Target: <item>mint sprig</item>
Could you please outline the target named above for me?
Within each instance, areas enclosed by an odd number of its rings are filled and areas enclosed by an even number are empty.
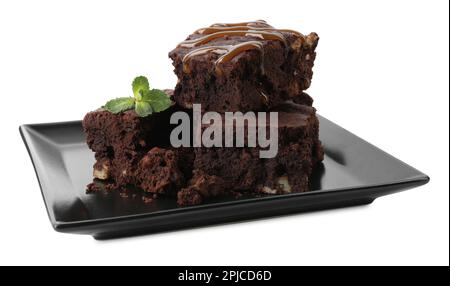
[[[143,76],[139,76],[133,80],[132,87],[134,97],[123,97],[114,99],[107,102],[104,107],[107,110],[115,114],[128,110],[134,109],[138,116],[145,117],[155,112],[160,112],[165,110],[170,107],[172,103],[168,95],[164,91],[157,89],[151,89],[147,78]]]
[[[141,100],[144,94],[150,90],[150,88],[148,80],[145,76],[138,76],[133,80],[132,87],[133,92],[134,96],[137,100]]]
[[[106,104],[104,108],[111,112],[115,114],[122,112],[122,111],[134,108],[135,102],[134,98],[128,97],[120,97],[122,98],[118,98],[108,101]]]
[[[137,103],[136,101],[135,112],[141,117],[145,117],[151,114],[152,114],[153,110],[150,103],[146,101],[138,101]]]
[[[160,112],[166,109],[171,105],[171,101],[169,97],[164,91],[156,89],[153,89],[148,92],[144,94],[142,100],[145,102],[149,102],[153,111],[156,112]]]

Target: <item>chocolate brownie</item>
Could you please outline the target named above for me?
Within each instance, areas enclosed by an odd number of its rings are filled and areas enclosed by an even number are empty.
[[[108,189],[120,188],[130,184],[138,187],[147,193],[169,195],[177,195],[177,201],[180,206],[198,204],[213,197],[229,195],[237,192],[253,194],[277,194],[308,191],[309,187],[309,179],[315,165],[323,160],[323,149],[318,137],[318,121],[313,107],[291,103],[283,104],[273,109],[278,111],[278,154],[273,158],[261,159],[259,147],[252,148],[247,146],[240,148],[208,148],[204,147],[192,148],[174,148],[169,145],[148,147],[134,144],[135,140],[121,141],[130,138],[139,138],[140,133],[135,130],[144,130],[140,124],[147,124],[152,116],[147,117],[145,121],[132,115],[132,110],[121,114],[107,114],[101,110],[90,114],[85,119],[97,116],[110,119],[115,124],[101,124],[102,129],[96,129],[94,134],[109,137],[104,134],[119,134],[117,141],[95,140],[98,144],[89,146],[100,146],[100,152],[96,153],[97,160],[94,166],[94,177],[104,181]],[[160,129],[146,129],[148,141],[157,144],[166,140],[157,133],[152,133]],[[126,126],[130,117],[136,120],[133,131],[126,130],[120,132],[110,127]],[[112,153],[101,151],[105,149],[117,150]],[[125,136],[125,132],[132,132],[135,136]],[[92,126],[90,121],[83,124],[86,126]],[[204,130],[209,125],[202,125]],[[155,142],[154,135],[159,138]],[[265,128],[271,128],[268,123]]]
[[[232,191],[267,194],[279,194],[295,192],[303,192],[309,190],[309,179],[315,166],[323,159],[323,148],[318,137],[319,122],[315,114],[315,108],[291,103],[287,103],[277,107],[278,112],[278,154],[273,158],[263,159],[259,158],[259,147],[227,148],[223,147],[215,148],[195,148],[194,175],[189,185],[178,193],[178,204],[183,205],[198,204],[209,198]]]
[[[181,206],[200,204],[215,197],[243,195],[266,195],[308,191],[310,185],[309,181],[314,168],[323,158],[323,148],[318,137],[319,123],[312,105],[314,100],[304,91],[310,86],[316,47],[319,39],[316,33],[305,35],[292,30],[276,29],[263,21],[216,25],[197,30],[170,52],[178,82],[171,97],[175,104],[167,110],[140,118],[133,109],[114,114],[102,109],[88,113],[83,120],[83,127],[87,137],[87,144],[95,153],[94,178],[102,182],[102,188],[109,190],[117,188],[124,189],[128,184],[142,189],[147,203],[159,196],[171,196]],[[170,124],[170,116],[176,111],[183,110],[189,113],[194,103],[202,104],[202,111],[216,111],[224,118],[226,111],[254,112],[263,111],[278,112],[278,125],[272,127],[269,120],[258,125],[267,129],[276,129],[278,136],[278,152],[274,158],[260,158],[260,152],[264,149],[245,145],[241,147],[189,147],[173,148],[169,142],[171,130],[177,126]],[[101,189],[97,184],[89,184],[88,189],[95,192]],[[204,131],[209,126],[202,125]]]
[[[183,154],[177,150],[166,149],[154,147],[142,158],[138,164],[136,171],[134,175],[137,181],[136,185],[141,188],[146,192],[152,193],[165,194],[174,193],[181,188],[184,183],[185,177],[179,165],[182,161],[180,158]]]
[[[193,103],[202,103],[202,111],[215,111],[219,112],[232,111],[258,111],[276,106],[287,100],[291,100],[303,104],[312,103],[308,95],[301,92],[310,86],[312,75],[312,69],[315,57],[315,51],[319,38],[315,32],[305,36],[298,32],[284,29],[276,29],[263,21],[229,24],[216,24],[196,31],[169,53],[178,79],[173,98],[180,106],[191,108]]]
[[[87,113],[82,122],[83,128],[86,134],[86,140],[90,149],[95,152],[96,161],[93,172],[94,178],[111,181],[110,188],[121,186],[128,184],[137,184],[138,182],[135,176],[139,163],[149,150],[155,146],[162,147],[169,147],[170,143],[169,138],[171,130],[170,117],[173,112],[180,110],[177,106],[173,106],[162,112],[153,114],[146,117],[139,117],[134,110],[128,110],[118,114],[114,114],[101,108],[95,111]],[[173,91],[167,90],[166,91],[170,96]]]
[[[177,194],[177,201],[178,205],[182,206],[193,205],[201,204],[204,200],[211,197],[215,197],[226,194],[228,190],[227,185],[224,179],[218,176],[213,175],[209,175],[200,170],[194,170],[192,179],[189,182],[188,186],[180,190]]]
[[[185,183],[191,177],[192,169],[193,152],[186,152],[187,149],[180,148],[176,149],[172,148],[166,148],[154,147],[149,151],[131,160],[123,156],[117,156],[113,158],[104,157],[96,160],[93,175],[95,179],[102,180],[107,189],[119,189],[128,185],[133,185],[140,188],[147,193],[174,195]]]
[[[118,114],[114,114],[102,108],[86,114],[82,122],[83,128],[87,136],[86,140],[90,149],[94,151],[97,157],[113,157],[117,153],[123,153],[128,157],[144,153],[154,146],[167,146],[171,143],[169,142],[170,126],[170,115],[179,109],[175,106],[172,107],[162,112],[153,114],[146,117],[139,117],[134,110],[128,110]]]

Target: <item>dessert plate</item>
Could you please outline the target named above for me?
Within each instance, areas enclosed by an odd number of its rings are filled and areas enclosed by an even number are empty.
[[[122,198],[117,191],[106,195],[85,193],[86,185],[92,181],[92,166],[94,162],[94,154],[88,149],[80,121],[42,124],[21,125],[20,131],[34,166],[51,223],[56,231],[71,233],[88,234],[100,239],[156,232],[189,227],[266,217],[306,211],[332,208],[371,203],[376,198],[425,184],[429,181],[429,177],[349,132],[323,117],[319,116],[320,122],[320,136],[325,148],[325,159],[320,167],[315,170],[312,180],[312,190],[308,192],[255,198],[243,198],[232,200],[216,200],[204,205],[179,208],[174,199],[158,199],[146,204],[140,197]]]

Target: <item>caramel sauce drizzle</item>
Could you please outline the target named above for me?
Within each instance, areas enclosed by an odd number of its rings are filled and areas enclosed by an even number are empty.
[[[248,41],[235,45],[213,46],[202,47],[194,50],[186,54],[183,58],[183,71],[186,73],[190,73],[190,61],[193,57],[211,52],[222,55],[215,61],[215,70],[217,74],[222,75],[222,70],[219,64],[229,61],[237,55],[244,51],[249,50],[256,49],[262,51],[262,43],[257,41]]]
[[[255,41],[249,41],[236,45],[232,46],[232,48],[228,50],[228,52],[224,54],[217,59],[215,63],[215,70],[218,75],[222,75],[223,73],[221,66],[222,63],[228,62],[239,54],[245,51],[257,49],[258,50],[262,53],[263,49],[263,46],[261,42]],[[263,70],[263,65],[261,65],[261,69]]]
[[[194,32],[197,34],[207,35],[219,32],[228,31],[240,30],[241,31],[247,31],[251,30],[254,31],[279,32],[283,32],[292,33],[297,35],[301,37],[304,37],[304,35],[297,31],[288,29],[277,29],[270,27],[262,27],[240,26],[230,26],[232,27],[224,26],[215,26],[217,27],[212,26],[212,27],[203,28],[196,31]]]
[[[287,47],[286,37],[280,32],[287,32],[292,33],[300,37],[305,38],[302,34],[296,31],[284,29],[276,29],[269,25],[264,20],[257,20],[259,21],[235,23],[216,23],[209,27],[200,29],[193,33],[201,35],[197,38],[183,41],[177,46],[188,48],[194,48],[220,38],[225,38],[231,36],[246,36],[258,38],[262,40],[276,40],[281,42]],[[250,38],[248,41],[233,45],[215,45],[197,48],[191,51],[184,56],[182,60],[183,64],[183,71],[190,74],[190,62],[193,57],[212,52],[221,55],[215,62],[216,74],[222,74],[221,64],[228,62],[243,52],[249,50],[259,50],[262,54],[263,48],[262,42]]]
[[[179,44],[180,47],[192,48],[201,45],[205,44],[211,41],[219,38],[223,38],[229,36],[252,36],[260,38],[264,40],[278,40],[284,43],[286,42],[285,38],[282,34],[278,32],[259,31],[253,30],[236,30],[222,31],[209,34],[205,35],[205,36],[190,40],[187,40]]]
[[[212,46],[202,47],[191,51],[184,56],[182,60],[183,64],[183,71],[186,73],[190,73],[190,61],[193,57],[211,52],[218,54],[224,54],[228,52],[233,47],[230,45],[226,46]]]
[[[246,22],[232,23],[217,23],[210,26],[213,27],[228,27],[245,26],[252,26],[261,25],[274,28],[265,22],[267,21],[261,20],[257,20],[255,21]]]

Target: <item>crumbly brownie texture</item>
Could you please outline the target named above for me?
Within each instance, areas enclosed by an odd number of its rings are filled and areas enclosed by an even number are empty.
[[[225,191],[237,191],[247,193],[278,194],[297,192],[303,192],[309,190],[309,179],[316,164],[323,160],[323,149],[318,137],[319,122],[315,114],[315,108],[290,103],[277,107],[279,111],[278,133],[279,137],[278,141],[279,149],[276,158],[264,159],[259,158],[259,148],[195,148],[194,176],[190,182],[190,186],[181,190],[178,194],[178,205],[188,205],[200,203],[205,199],[219,195]]]
[[[323,160],[323,149],[318,137],[319,124],[313,107],[291,103],[286,103],[275,108],[279,111],[278,118],[278,153],[275,158],[265,159],[259,158],[259,148],[174,148],[167,146],[150,148],[148,152],[142,151],[139,146],[133,146],[133,141],[129,141],[127,146],[122,148],[128,152],[96,153],[97,160],[94,166],[94,178],[104,181],[107,189],[121,188],[127,185],[133,185],[142,189],[147,193],[177,196],[177,203],[181,206],[200,204],[209,198],[237,193],[262,194],[277,194],[308,191],[309,185],[309,179],[315,165]],[[112,122],[120,121],[128,118],[126,114],[110,115],[115,118]],[[101,145],[104,149],[119,148],[125,142],[117,142],[117,145]],[[90,184],[89,190],[94,193],[99,188],[94,184]],[[108,128],[103,132],[120,133]],[[98,113],[100,117],[105,116],[104,111],[93,112]],[[101,126],[123,126],[117,123],[112,125],[105,124]],[[149,134],[149,143],[153,140]],[[88,116],[96,118],[93,113]],[[96,129],[96,134],[102,133]],[[124,135],[120,138],[130,138]],[[136,130],[143,130],[136,126]],[[160,136],[154,132],[153,136]]]
[[[176,150],[165,149],[154,147],[140,160],[135,175],[138,186],[147,192],[162,194],[168,194],[181,188],[184,183],[185,178],[179,167],[180,155]]]
[[[127,189],[127,185],[133,185],[142,189],[146,194],[146,201],[151,201],[159,195],[174,196],[180,206],[200,204],[213,197],[234,196],[245,194],[257,195],[276,194],[308,191],[313,168],[323,160],[323,148],[318,137],[319,123],[312,105],[314,100],[304,92],[310,85],[318,37],[314,32],[306,36],[294,31],[276,29],[262,21],[233,24],[217,24],[196,31],[168,54],[174,65],[178,81],[174,92],[167,90],[175,104],[167,110],[144,118],[139,117],[132,110],[114,114],[102,109],[87,114],[82,122],[87,138],[87,145],[95,152],[94,179],[101,181],[101,187],[93,183],[88,185],[88,191],[97,192],[101,190]],[[191,109],[194,103],[202,103],[202,111],[214,111],[222,113],[232,111],[278,111],[278,153],[275,158],[260,159],[258,148],[172,148],[169,141],[172,126],[169,121],[172,113],[179,110]]]
[[[130,184],[138,186],[142,185],[148,192],[157,193],[166,193],[170,187],[180,186],[184,179],[176,163],[179,161],[184,163],[182,168],[184,172],[189,166],[188,162],[193,160],[181,149],[171,150],[169,139],[171,130],[170,115],[174,112],[180,110],[177,106],[173,106],[167,110],[144,118],[138,116],[132,109],[118,114],[114,114],[103,109],[96,110],[87,114],[82,123],[86,135],[89,148],[95,152],[96,162],[93,169],[94,178],[105,181],[108,188],[113,189]],[[157,184],[145,176],[152,172],[157,173],[153,178],[160,183]],[[172,95],[172,90],[165,90],[167,94]],[[148,164],[150,162],[155,163],[155,165]]]
[[[192,156],[184,149],[164,148],[154,147],[149,151],[133,160],[129,160],[125,157],[106,158],[108,157],[99,158],[94,165],[93,175],[95,179],[101,180],[105,182],[105,187],[110,190],[119,189],[128,185],[133,185],[140,188],[146,192],[154,194],[175,195],[176,191],[180,189],[191,176],[192,168]],[[95,185],[91,185],[88,191],[95,192]]]
[[[208,29],[201,29],[190,35],[187,40],[170,52],[169,56],[172,60],[178,80],[174,93],[174,99],[180,106],[191,108],[193,103],[202,103],[202,111],[215,111],[219,112],[234,111],[258,111],[278,105],[287,100],[292,100],[298,103],[311,105],[312,101],[309,96],[302,92],[310,86],[314,61],[316,55],[315,51],[319,38],[315,32],[305,36],[293,31],[275,29],[263,21],[256,21],[239,25],[219,24],[210,27],[223,35],[205,43],[192,46],[192,42],[208,35]],[[221,61],[220,66],[220,73],[217,72],[217,62],[224,52],[219,49],[252,44],[259,48],[242,49],[227,61]],[[209,47],[219,47],[208,52],[201,52]],[[251,30],[240,36],[242,29]]]
[[[204,200],[211,197],[216,197],[222,195],[224,195],[227,189],[227,185],[224,179],[218,176],[213,175],[209,175],[199,170],[194,170],[192,179],[189,182],[189,186],[180,190],[177,194],[177,202],[179,206],[195,205],[203,203]]]
[[[304,92],[303,91],[300,95],[292,98],[292,102],[297,104],[309,106],[313,106],[313,102],[314,102],[313,98],[308,94]]]
[[[87,136],[86,140],[90,149],[95,152],[96,158],[105,158],[103,157],[113,158],[115,154],[123,155],[129,158],[133,158],[137,155],[141,155],[154,146],[169,146],[170,122],[170,115],[178,109],[174,105],[168,110],[148,116],[143,118],[138,116],[132,109],[118,114],[114,114],[108,111],[101,109],[86,114],[82,122],[83,128]],[[166,90],[167,93],[172,94],[172,91]]]

